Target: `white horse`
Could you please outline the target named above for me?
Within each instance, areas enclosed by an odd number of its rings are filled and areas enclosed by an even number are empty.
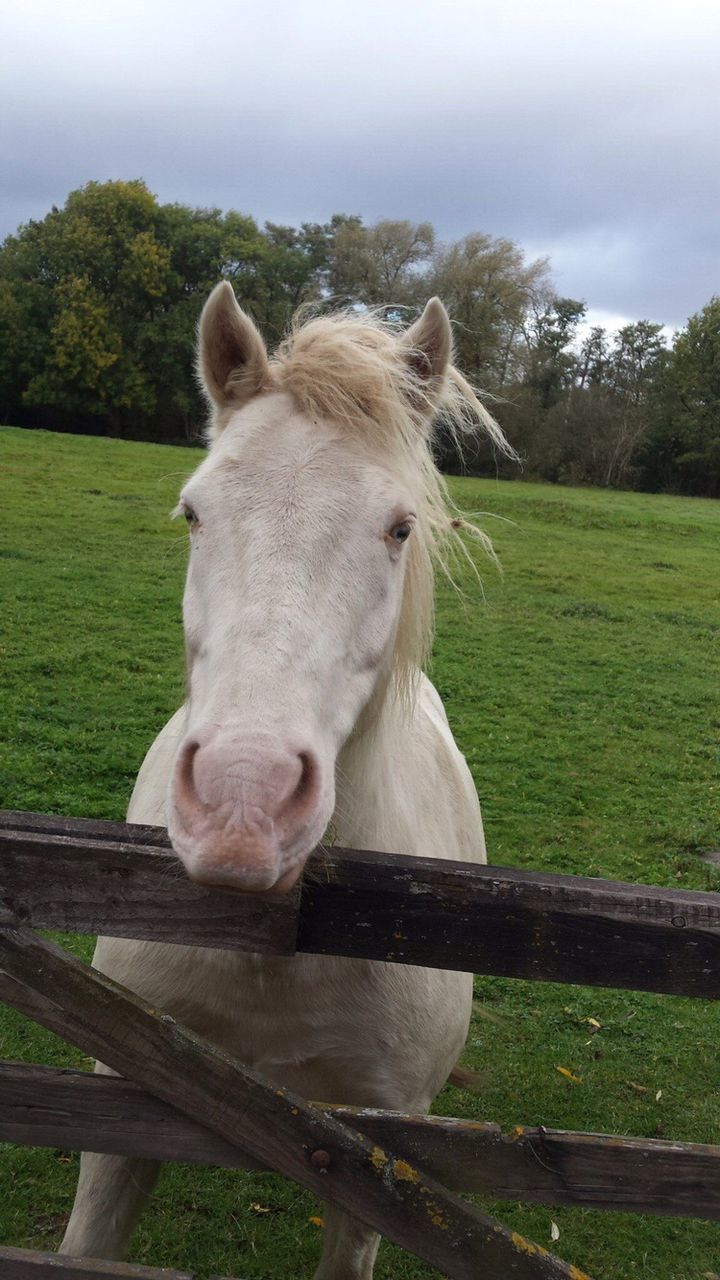
[[[432,424],[439,410],[468,409],[501,449],[509,451],[501,432],[451,364],[451,324],[436,298],[404,335],[370,316],[348,314],[313,319],[298,327],[273,358],[225,282],[208,299],[200,324],[199,370],[212,410],[209,453],[182,491],[179,508],[189,524],[191,549],[184,604],[189,699],[160,733],[142,765],[129,808],[130,822],[167,825],[175,849],[193,880],[239,889],[285,892],[331,824],[336,842],[349,846],[482,862],[485,850],[478,800],[468,768],[453,739],[439,696],[421,670],[431,641],[434,561],[447,565],[448,551],[459,539],[431,453]],[[426,1113],[464,1047],[471,1005],[472,979],[468,974],[312,955],[283,958],[101,937],[94,964],[277,1083],[310,1099]],[[159,1166],[149,1161],[86,1152],[63,1253],[123,1258]],[[327,1206],[322,1256],[315,1280],[371,1280],[379,1237],[345,1213]]]

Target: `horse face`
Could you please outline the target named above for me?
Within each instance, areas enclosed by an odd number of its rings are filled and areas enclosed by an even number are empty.
[[[169,829],[173,844],[193,879],[245,889],[284,891],[294,884],[309,853],[320,840],[333,813],[335,760],[390,661],[402,599],[405,564],[415,521],[412,497],[328,425],[304,419],[285,393],[261,395],[237,413],[181,495],[181,508],[190,526],[191,554],[183,604],[189,678],[189,722],[175,765],[169,805]]]
[[[170,787],[167,824],[172,842],[192,878],[245,890],[282,891],[291,888],[334,813],[336,757],[391,664],[417,510],[413,495],[348,424],[300,411],[301,397],[285,392],[255,326],[239,308],[229,285],[221,285],[211,294],[200,323],[199,370],[213,410],[213,443],[210,453],[183,491],[180,506],[190,525],[191,553],[183,603],[189,679],[188,729],[177,755]],[[430,405],[432,389],[443,383],[451,348],[449,321],[442,305],[434,299],[404,339],[380,338],[405,402],[404,370],[413,369],[412,392]],[[323,362],[324,372],[342,363],[356,376],[363,346],[334,350]],[[384,381],[375,420],[384,417],[388,384]]]

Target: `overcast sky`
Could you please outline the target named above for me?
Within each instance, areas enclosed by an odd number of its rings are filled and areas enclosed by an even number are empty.
[[[334,212],[432,221],[443,240],[477,230],[514,238],[531,255],[550,255],[559,291],[586,300],[598,322],[643,317],[677,326],[720,290],[720,6],[717,0],[321,0],[230,3],[226,0],[22,0],[4,2],[0,19],[0,237],[64,201],[68,191],[92,179],[143,177],[161,200],[239,209],[273,221],[325,220]]]

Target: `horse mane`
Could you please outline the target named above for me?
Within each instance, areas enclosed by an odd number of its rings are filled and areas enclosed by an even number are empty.
[[[429,657],[434,629],[434,576],[436,567],[453,581],[453,566],[463,559],[477,569],[467,541],[472,539],[495,561],[491,538],[472,520],[463,515],[452,501],[446,482],[434,462],[433,447],[439,424],[450,431],[462,452],[462,439],[484,434],[500,454],[516,457],[502,431],[469,384],[452,364],[443,378],[427,377],[427,356],[404,343],[402,331],[372,312],[343,311],[306,319],[297,316],[288,335],[271,358],[272,385],[289,393],[306,415],[328,419],[393,470],[417,499],[417,525],[409,544],[404,597],[396,638],[393,675],[402,693],[411,696],[417,676]]]

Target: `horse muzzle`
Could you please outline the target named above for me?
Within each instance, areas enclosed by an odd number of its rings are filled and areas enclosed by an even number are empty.
[[[254,892],[286,892],[299,878],[308,854],[322,836],[332,811],[332,797],[325,798],[319,757],[313,750],[268,732],[249,733],[238,726],[210,724],[191,732],[180,746],[171,779],[168,813],[169,838],[191,878],[201,883]]]

